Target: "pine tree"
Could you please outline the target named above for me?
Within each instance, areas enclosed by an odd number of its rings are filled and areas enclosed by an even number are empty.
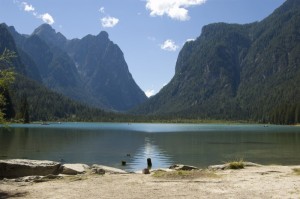
[[[1,107],[3,111],[4,115],[4,118],[7,120],[11,119],[15,117],[15,112],[12,101],[10,95],[9,91],[6,89],[1,92],[4,98],[4,102],[3,107]]]
[[[8,89],[9,85],[13,83],[15,76],[14,71],[13,73],[11,64],[12,66],[11,60],[16,56],[14,52],[5,49],[1,55],[0,56],[0,90],[1,88],[0,97],[0,123],[4,123],[6,117],[7,118],[14,114],[13,113],[11,106],[12,106],[8,91]]]

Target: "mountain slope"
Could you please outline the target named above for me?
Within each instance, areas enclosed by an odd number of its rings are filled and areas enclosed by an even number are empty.
[[[133,112],[140,114],[152,114],[167,115],[175,117],[181,117],[209,119],[238,119],[264,121],[280,123],[293,123],[299,121],[300,99],[300,75],[300,0],[287,0],[281,7],[263,21],[251,24],[242,25],[218,23],[203,27],[201,36],[195,41],[186,43],[180,53],[176,65],[176,72],[170,83],[146,103]]]
[[[12,65],[14,66],[16,74],[16,79],[10,88],[8,97],[12,100],[14,110],[9,110],[16,113],[16,119],[21,119],[20,115],[22,115],[22,103],[25,97],[28,103],[30,119],[35,121],[40,120],[49,120],[68,119],[80,121],[81,120],[96,120],[100,121],[102,120],[106,121],[115,116],[114,114],[110,113],[106,113],[101,110],[93,109],[71,100],[60,94],[54,92],[41,85],[39,82],[32,80],[27,77],[28,69],[23,63],[23,59],[18,50],[15,43],[13,38],[8,28],[5,24],[0,24],[0,54],[5,49],[16,52],[16,57],[12,61]],[[31,61],[27,59],[26,63],[30,63]]]
[[[57,33],[49,24],[44,24],[39,27],[30,35],[21,35],[15,31],[14,27],[10,27],[10,31],[20,49],[33,60],[37,67],[44,85],[53,90],[63,94],[73,99],[93,106],[116,111],[125,111],[143,102],[147,99],[145,95],[137,85],[131,75],[129,71],[122,52],[117,45],[110,41],[106,32],[102,32],[96,36],[89,35],[81,39],[67,40],[61,33]],[[40,81],[36,76],[35,80]],[[24,59],[28,58],[24,55]]]
[[[94,109],[87,106],[79,103],[66,97],[61,94],[51,91],[45,87],[42,86],[35,81],[29,79],[23,76],[17,75],[15,83],[11,86],[10,90],[10,94],[16,113],[16,119],[21,119],[22,117],[20,115],[22,111],[22,100],[27,99],[28,105],[30,121],[53,121],[57,120],[78,121],[107,121],[115,115],[111,113],[107,113],[103,111],[98,109]]]
[[[8,30],[7,28],[8,28],[6,24],[0,24],[0,53],[2,54],[5,49],[15,52],[17,57],[16,59],[12,60],[12,64],[15,68],[16,71],[21,74],[26,75],[26,70],[24,65],[19,57],[18,50],[17,52],[17,47],[12,36]]]
[[[66,37],[59,32],[57,32],[48,24],[42,24],[42,25],[35,29],[32,35],[36,35],[38,36],[45,41],[48,45],[53,46],[60,47],[62,50],[67,42],[67,41]]]
[[[143,91],[138,87],[128,69],[123,53],[119,47],[110,40],[106,32],[102,32],[96,36],[89,35],[79,40],[77,39],[69,41],[66,47],[67,51],[78,67],[78,70],[86,86],[97,98],[104,99],[107,105],[111,105],[112,109],[125,111],[133,107],[137,104],[140,104],[146,100],[146,97]]]
[[[252,46],[247,55],[243,64],[244,68],[241,74],[244,80],[240,86],[239,95],[239,100],[243,108],[249,111],[254,110],[256,119],[261,119],[269,121],[273,121],[280,120],[279,123],[293,123],[292,119],[286,118],[289,114],[297,115],[299,113],[300,91],[299,87],[300,79],[300,2],[296,0],[288,0],[270,16],[258,24],[253,34],[257,38],[252,44]],[[273,118],[280,114],[281,119]]]
[[[28,76],[30,78],[43,83],[47,87],[54,91],[61,93],[73,99],[87,104],[91,104],[98,107],[102,107],[101,100],[97,100],[91,96],[91,95],[84,87],[75,65],[71,59],[68,54],[58,47],[53,45],[49,45],[46,41],[42,40],[38,35],[34,34],[27,36],[23,36],[14,31],[14,29],[10,27],[10,31],[14,37],[20,51],[25,52],[20,54],[24,63],[28,58],[33,61],[29,63],[31,67],[31,71],[35,71],[35,74],[39,74],[40,78]],[[50,26],[49,25],[45,26],[41,25],[43,26],[34,32],[46,34],[47,33],[42,32],[41,28]],[[50,27],[54,32],[54,30]]]

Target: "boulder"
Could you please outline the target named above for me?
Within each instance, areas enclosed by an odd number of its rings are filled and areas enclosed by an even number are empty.
[[[92,164],[92,170],[99,169],[97,170],[101,169],[105,171],[105,173],[114,174],[126,174],[127,172],[123,170],[116,168],[106,166],[94,164],[93,166]]]
[[[60,169],[61,170],[61,174],[70,175],[74,175],[81,174],[85,173],[88,168],[89,170],[89,166],[85,164],[63,164]]]
[[[105,170],[101,168],[92,168],[92,173],[96,174],[103,175],[105,174]]]
[[[189,171],[194,170],[198,170],[199,168],[193,166],[178,164],[176,164],[171,166],[170,165],[169,169],[180,170],[185,170]]]
[[[27,176],[35,176],[33,175],[40,176],[45,176],[51,174],[57,174],[59,173],[59,169],[61,165],[59,162],[50,161],[42,160],[37,160],[17,159],[11,159],[9,160],[0,160],[0,178],[15,178]]]

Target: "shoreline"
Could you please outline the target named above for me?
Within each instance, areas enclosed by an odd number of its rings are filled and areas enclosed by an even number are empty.
[[[243,169],[213,169],[206,169],[193,172],[180,170],[180,171],[169,170],[171,175],[167,176],[163,175],[166,171],[161,170],[159,176],[152,171],[150,175],[135,173],[112,173],[98,174],[90,172],[74,175],[64,175],[58,178],[50,178],[45,181],[36,182],[28,181],[28,182],[13,180],[0,180],[0,198],[18,197],[27,198],[56,198],[60,199],[65,198],[129,198],[183,198],[299,198],[300,194],[300,165],[289,166],[273,165],[257,165],[253,166],[247,166]]]
[[[300,127],[300,124],[278,124],[262,123],[251,121],[246,121],[216,120],[179,120],[181,121],[171,120],[167,121],[161,120],[163,121],[101,121],[97,122],[93,121],[34,121],[29,123],[15,122],[8,122],[4,124],[0,124],[0,127],[14,125],[31,125],[29,124],[36,125],[47,126],[49,125],[56,124],[75,123],[73,124],[80,123],[87,123],[98,124],[96,123],[102,124],[100,123],[107,124],[129,124],[127,125],[136,124],[172,124],[177,125],[181,124],[192,125],[197,124],[202,125],[200,124],[215,125],[260,125],[265,127],[274,126],[285,126],[296,127]]]

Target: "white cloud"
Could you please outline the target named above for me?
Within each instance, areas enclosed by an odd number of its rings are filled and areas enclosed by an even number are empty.
[[[17,0],[12,1],[19,6],[23,11],[31,13],[35,18],[42,19],[44,23],[47,23],[51,25],[54,23],[54,19],[53,18],[49,13],[39,14],[33,6],[34,5],[29,4],[26,2],[21,2]]]
[[[187,39],[186,42],[190,42],[195,41],[195,39]]]
[[[31,5],[26,2],[23,2],[21,3],[24,10],[24,11],[28,12],[32,12],[35,11],[35,8]]]
[[[161,16],[166,15],[173,19],[179,20],[181,21],[185,21],[190,19],[190,17],[188,14],[188,8],[192,6],[195,6],[203,4],[207,1],[205,0],[147,0],[146,7],[150,11],[150,15],[153,16]]]
[[[105,8],[103,7],[102,6],[99,10],[100,13],[104,14],[105,12]]]
[[[54,20],[52,16],[48,13],[44,13],[44,14],[38,16],[38,18],[40,18],[46,23],[52,25],[54,22]]]
[[[106,28],[111,28],[115,26],[119,23],[119,19],[112,17],[107,16],[107,17],[102,18],[101,21],[103,27]]]
[[[145,94],[148,98],[154,95],[155,95],[155,90],[151,89],[147,89],[149,90],[145,91]]]
[[[175,44],[175,42],[169,39],[167,40],[160,46],[162,50],[171,51],[176,51],[179,47],[179,46]]]

